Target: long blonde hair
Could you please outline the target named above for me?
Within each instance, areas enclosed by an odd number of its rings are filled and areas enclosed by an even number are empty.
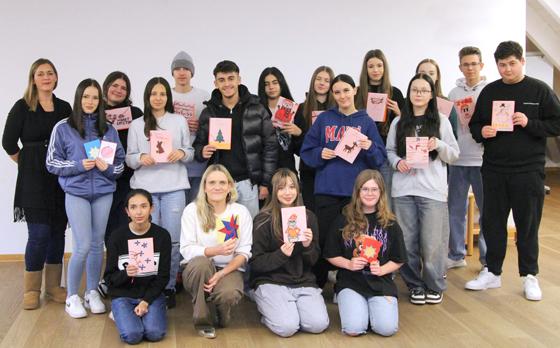
[[[291,206],[302,206],[303,202],[300,193],[299,183],[296,174],[292,171],[286,168],[281,168],[276,171],[271,180],[272,189],[267,201],[260,214],[258,219],[255,220],[255,230],[259,228],[263,225],[269,223],[272,225],[273,232],[276,238],[280,240],[283,240],[281,205],[278,199],[278,191],[284,188],[288,182],[288,178],[291,179],[296,189],[297,197]]]
[[[357,237],[367,229],[368,223],[367,218],[364,213],[360,196],[360,192],[363,185],[370,180],[374,180],[379,188],[379,200],[376,207],[376,212],[377,218],[382,228],[386,228],[392,224],[395,220],[395,216],[390,210],[386,194],[386,190],[382,176],[377,170],[367,169],[361,172],[357,177],[354,184],[351,202],[344,207],[342,212],[345,218],[347,223],[342,232],[343,239],[348,240]]]
[[[213,164],[208,166],[201,179],[200,187],[195,200],[195,204],[197,208],[197,214],[204,232],[208,232],[212,230],[216,227],[216,219],[214,209],[214,207],[208,202],[205,190],[207,177],[210,173],[218,171],[223,173],[226,177],[231,190],[226,197],[226,203],[229,204],[237,201],[238,196],[234,181],[228,170],[222,164]]]
[[[50,65],[54,72],[57,79],[54,86],[53,90],[56,89],[58,81],[58,74],[56,69],[53,63],[49,59],[43,58],[39,58],[32,64],[29,71],[28,80],[28,84],[24,94],[23,98],[28,106],[30,111],[36,112],[38,101],[38,94],[37,87],[34,81],[34,75],[40,65],[46,64]]]

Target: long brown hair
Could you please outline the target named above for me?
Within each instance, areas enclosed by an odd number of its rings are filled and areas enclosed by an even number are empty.
[[[363,210],[360,194],[362,187],[368,180],[374,180],[379,188],[379,200],[376,207],[376,212],[377,218],[382,228],[386,228],[392,224],[395,220],[395,216],[391,211],[388,202],[384,182],[381,174],[377,170],[367,169],[361,172],[357,177],[354,184],[351,202],[344,207],[342,213],[346,219],[347,223],[342,232],[342,236],[346,241],[356,237],[364,233],[368,226],[368,222]]]
[[[443,97],[446,99],[442,92],[441,83],[441,74],[440,69],[438,64],[435,60],[430,58],[426,58],[426,59],[421,60],[418,64],[416,68],[416,75],[417,73],[418,75],[420,66],[425,63],[429,63],[435,66],[437,74],[437,81],[434,82],[435,88],[434,93],[435,91],[435,96],[439,97]]]
[[[46,64],[50,65],[54,72],[57,79],[54,86],[53,90],[56,89],[58,81],[58,73],[53,63],[48,59],[44,58],[40,58],[33,62],[29,71],[28,80],[28,84],[24,93],[23,99],[24,99],[29,108],[29,110],[35,112],[37,108],[38,100],[38,94],[37,87],[34,81],[34,75],[40,65]]]
[[[359,83],[358,91],[356,95],[356,107],[360,109],[366,108],[367,104],[367,100],[369,89],[369,78],[367,66],[369,59],[376,58],[382,61],[384,70],[383,75],[381,79],[381,93],[385,93],[388,94],[388,98],[392,100],[392,86],[390,80],[389,70],[389,66],[386,58],[382,50],[378,49],[374,49],[367,52],[364,57],[360,76]]]
[[[166,92],[167,100],[165,107],[165,111],[169,113],[173,113],[173,102],[171,89],[169,84],[165,78],[161,77],[155,77],[149,80],[145,88],[144,95],[144,114],[143,118],[145,123],[144,130],[145,135],[149,138],[151,130],[156,130],[158,126],[156,117],[152,114],[152,108],[150,102],[150,98],[153,88],[158,84],[163,85]]]
[[[319,110],[319,104],[317,100],[317,94],[314,87],[315,80],[320,72],[325,72],[329,75],[330,79],[330,83],[327,96],[327,107],[334,106],[334,100],[332,96],[331,87],[335,76],[333,71],[330,67],[326,66],[319,66],[314,72],[311,78],[310,85],[303,107],[303,116],[308,128],[310,128],[312,123],[312,112]]]
[[[292,206],[299,206],[303,205],[302,199],[300,193],[299,183],[296,174],[292,171],[286,168],[281,168],[276,171],[271,180],[272,190],[265,205],[261,211],[259,221],[255,221],[255,230],[265,224],[270,222],[274,234],[277,239],[283,240],[281,205],[278,199],[278,191],[284,188],[288,183],[288,179],[290,179],[296,188],[297,196],[295,200],[292,204]]]

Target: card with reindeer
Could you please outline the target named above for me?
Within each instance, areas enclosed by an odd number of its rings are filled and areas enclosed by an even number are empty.
[[[155,131],[153,129],[150,133],[150,156],[154,159],[156,163],[164,163],[169,162],[168,159],[169,154],[172,152],[172,137],[170,133],[171,132],[160,130]]]
[[[361,132],[354,128],[350,127],[346,127],[345,131],[341,139],[335,149],[335,154],[339,157],[350,163],[353,163],[358,155],[361,149],[359,146],[359,141],[368,139],[366,135],[362,134]]]

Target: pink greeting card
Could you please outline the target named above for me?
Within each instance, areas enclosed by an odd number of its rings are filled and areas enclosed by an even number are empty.
[[[134,239],[128,240],[129,263],[136,265],[139,269],[138,274],[143,274],[147,273],[156,272],[157,270],[154,258],[154,251],[153,238],[144,238]]]
[[[222,244],[227,241],[231,239],[235,239],[239,238],[238,234],[239,228],[239,216],[234,214],[230,215],[232,216],[226,217],[218,217],[216,220],[216,226],[215,230],[217,231],[216,237],[218,243]]]
[[[172,145],[172,137],[170,132],[161,130],[151,131],[150,132],[150,154],[153,159],[158,163],[164,163],[168,162],[168,157],[173,150]]]
[[[189,120],[196,119],[195,114],[195,104],[176,100],[174,100],[173,104],[174,112],[183,116],[187,121]]]
[[[439,112],[449,118],[450,115],[452,111],[454,104],[453,102],[440,97],[437,97],[437,107]]]
[[[369,264],[373,263],[377,261],[379,252],[383,243],[377,240],[373,236],[364,235],[362,241],[360,256],[366,258]]]
[[[323,110],[318,110],[316,111],[312,111],[311,114],[311,124],[315,124],[314,123],[319,115],[325,111]]]
[[[368,114],[374,121],[379,122],[385,122],[387,115],[387,101],[388,95],[383,93],[368,93],[366,110]]]
[[[99,155],[98,157],[102,159],[107,163],[113,165],[115,155],[117,144],[118,143],[102,140],[100,144]]]
[[[105,111],[107,121],[111,122],[117,130],[123,130],[128,129],[132,121],[132,117],[131,106],[126,107],[118,108]]]
[[[345,131],[341,139],[335,149],[335,154],[350,163],[353,163],[355,159],[358,155],[361,149],[357,143],[361,140],[368,140],[367,136],[363,134],[354,128],[350,127],[346,127]]]
[[[468,97],[455,101],[454,104],[459,116],[459,121],[462,127],[466,128],[469,124],[473,114],[475,105],[473,96],[468,96]]]
[[[307,228],[307,221],[306,210],[305,206],[300,206],[296,207],[281,208],[283,234],[284,238],[284,242],[297,242],[306,240],[304,233]]]
[[[410,167],[415,168],[427,168],[429,163],[429,156],[428,145],[429,137],[406,137],[406,162]]]
[[[278,127],[285,123],[293,123],[294,117],[299,105],[293,101],[282,97],[280,97],[277,105],[276,110],[271,120],[273,124],[273,126]]]
[[[512,118],[515,111],[515,101],[493,101],[492,116],[492,127],[499,131],[507,131],[512,132],[514,127]]]
[[[217,149],[224,150],[231,150],[231,142],[232,118],[219,118],[213,117],[209,119],[209,135],[208,144],[213,146]]]

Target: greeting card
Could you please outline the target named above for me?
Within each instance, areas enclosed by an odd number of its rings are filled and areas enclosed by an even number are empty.
[[[95,159],[99,156],[99,152],[101,144],[101,142],[99,139],[95,139],[95,140],[85,143],[84,144],[85,151],[88,159]]]
[[[314,123],[319,115],[325,111],[323,110],[318,110],[316,111],[312,111],[311,114],[311,124],[315,124]]]
[[[362,240],[362,244],[361,249],[360,256],[366,258],[369,264],[376,262],[378,259],[378,255],[382,245],[382,242],[377,240],[373,237],[365,235]]]
[[[150,133],[150,154],[153,159],[158,163],[164,163],[168,162],[168,157],[173,150],[172,145],[172,137],[170,132],[161,130],[151,130]]]
[[[367,136],[361,133],[357,130],[351,127],[347,127],[341,139],[335,149],[335,154],[350,163],[353,163],[355,159],[358,155],[361,149],[357,143],[361,140],[368,140]]]
[[[429,156],[428,145],[429,137],[406,137],[406,161],[409,166],[413,168],[427,168],[429,163]]]
[[[142,274],[149,273],[157,271],[156,265],[154,257],[154,251],[153,238],[151,237],[149,238],[144,238],[134,239],[128,240],[129,263],[137,266],[139,270],[137,274]]]
[[[208,144],[213,146],[217,149],[224,150],[231,150],[231,142],[232,120],[231,118],[219,118],[213,117],[209,119],[209,135]]]
[[[469,124],[473,114],[475,105],[473,96],[468,96],[468,97],[458,100],[454,102],[456,110],[457,110],[459,118],[459,122],[462,127],[466,128]]]
[[[115,154],[117,145],[117,143],[103,140],[100,144],[99,155],[98,157],[102,159],[107,163],[112,165],[114,161]]]
[[[277,105],[276,110],[271,120],[274,127],[279,127],[285,123],[293,123],[294,117],[299,105],[293,101],[285,98],[284,97],[280,97]]]
[[[232,214],[230,217],[225,219],[219,218],[216,219],[216,229],[217,233],[216,235],[217,241],[221,244],[231,239],[238,239],[239,223],[239,216]]]
[[[493,101],[492,116],[492,127],[499,131],[507,131],[512,132],[514,127],[512,118],[515,111],[515,101]]]
[[[387,103],[388,95],[384,93],[368,93],[366,110],[368,114],[374,121],[379,122],[385,122],[387,115]]]
[[[439,97],[437,97],[437,106],[439,113],[444,114],[448,119],[452,111],[454,105],[453,101],[447,100],[443,98]]]
[[[131,106],[119,108],[109,110],[105,110],[107,122],[108,121],[113,124],[114,127],[118,130],[124,130],[129,128],[132,121],[132,117]]]
[[[307,229],[307,221],[306,210],[305,206],[300,206],[296,207],[281,208],[283,234],[284,238],[284,242],[297,242],[306,240],[304,233]]]

